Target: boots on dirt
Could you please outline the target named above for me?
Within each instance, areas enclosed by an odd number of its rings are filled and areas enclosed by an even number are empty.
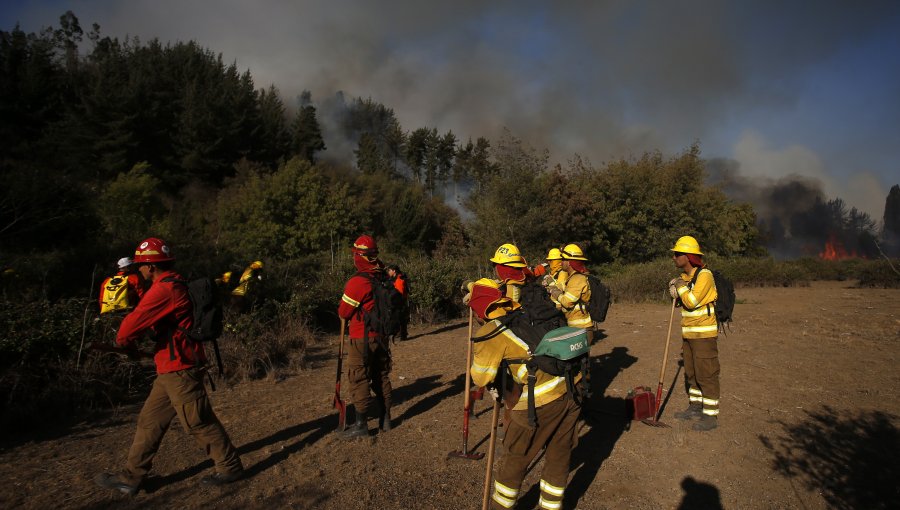
[[[368,436],[368,420],[357,419],[357,420],[354,424],[350,426],[342,433],[344,438],[351,439],[349,438],[363,437]]]
[[[98,486],[109,489],[118,491],[133,497],[137,492],[139,487],[139,483],[131,484],[123,480],[120,476],[109,473],[100,473],[94,477],[94,481]]]
[[[707,431],[715,429],[718,425],[717,421],[717,417],[709,415],[703,415],[698,422],[693,425],[692,429],[698,431]]]
[[[702,405],[698,403],[691,403],[685,410],[676,412],[673,414],[674,418],[680,420],[684,421],[688,421],[698,419],[702,416]]]

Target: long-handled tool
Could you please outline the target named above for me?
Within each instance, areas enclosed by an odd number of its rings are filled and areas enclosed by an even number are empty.
[[[641,421],[645,424],[658,427],[664,427],[669,428],[669,426],[657,420],[661,403],[661,395],[666,367],[672,328],[674,319],[676,299],[673,298],[672,303],[670,318],[666,339],[664,353],[660,370],[659,380],[655,398],[655,409],[652,419],[648,418]]]
[[[468,452],[468,444],[469,425],[471,406],[470,383],[470,377],[469,372],[472,362],[473,312],[471,307],[469,311],[468,336],[468,341],[465,372],[464,373],[465,382],[464,395],[463,441],[463,445],[462,450],[455,450],[448,453],[448,457],[453,458],[460,458],[472,460],[479,460],[484,457],[483,453]]]
[[[346,426],[346,403],[342,400],[340,395],[341,379],[343,357],[344,337],[344,332],[346,323],[345,319],[342,318],[340,322],[340,337],[335,390],[334,401],[334,408],[338,409],[339,417],[338,430],[341,431],[345,430]]]
[[[500,400],[495,398],[492,416],[492,421],[490,439],[488,449],[488,458],[486,466],[482,504],[482,510],[487,510],[489,507],[489,502],[491,487],[492,472],[498,424],[499,418]]]

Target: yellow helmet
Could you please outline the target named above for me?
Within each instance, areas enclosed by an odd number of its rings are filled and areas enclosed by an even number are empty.
[[[548,253],[546,257],[546,260],[560,260],[563,258],[561,252],[558,248],[551,248]]]
[[[508,243],[500,246],[496,251],[493,258],[490,259],[491,262],[512,267],[521,268],[526,266],[525,260],[520,253],[519,249],[513,244]]]
[[[585,261],[589,260],[584,256],[582,249],[578,245],[574,244],[567,244],[561,251],[561,255],[564,260],[576,260]]]
[[[699,244],[695,238],[691,236],[681,236],[676,242],[674,246],[670,251],[681,253],[686,253],[700,255],[704,255],[700,250]]]
[[[252,263],[251,262],[250,268],[255,269],[261,269],[264,267],[262,261],[257,260]]]

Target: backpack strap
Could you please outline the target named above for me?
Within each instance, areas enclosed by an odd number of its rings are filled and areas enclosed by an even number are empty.
[[[169,335],[168,346],[170,360],[174,362],[177,358],[176,353],[183,358],[185,358],[184,353],[177,349],[174,343],[174,331]],[[217,339],[213,338],[211,342],[213,346],[219,372],[220,375],[224,373],[223,363],[221,358]],[[170,282],[183,285],[187,289],[189,286],[189,282],[185,280],[172,277],[166,277],[159,281],[164,282]],[[179,330],[189,338],[191,338],[189,331],[182,327],[178,326],[175,328]],[[215,386],[210,375],[210,381],[213,392],[215,390]]]
[[[536,374],[536,367],[531,359],[521,358],[512,358],[510,359],[505,359],[501,362],[501,366],[505,365],[503,372],[504,382],[507,374],[511,372],[509,364],[513,363],[526,365],[527,371],[527,379],[526,383],[528,388],[528,395],[527,399],[528,405],[528,422],[531,427],[537,427],[535,398]],[[501,384],[505,391],[505,382]]]
[[[689,288],[693,289],[694,285],[695,285],[701,271],[706,270],[712,272],[708,268],[706,264],[702,266],[698,267],[694,274],[689,283]],[[711,315],[711,308],[709,303],[707,303],[706,306],[708,316]]]

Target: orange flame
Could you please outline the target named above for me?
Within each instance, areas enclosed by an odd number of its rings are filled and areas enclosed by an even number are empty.
[[[824,247],[824,251],[819,253],[819,257],[825,260],[842,260],[859,257],[858,256],[855,251],[848,254],[843,245],[836,237],[834,234],[831,234]]]

